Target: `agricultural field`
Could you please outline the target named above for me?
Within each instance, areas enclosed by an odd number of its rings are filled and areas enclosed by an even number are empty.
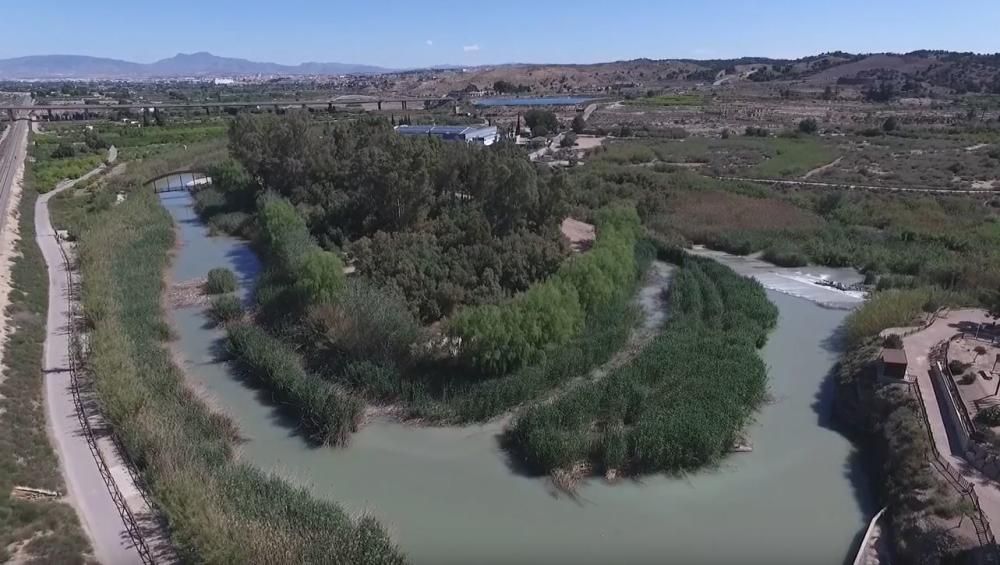
[[[655,95],[629,99],[625,103],[629,105],[638,106],[659,106],[663,107],[684,106],[701,106],[706,104],[706,97],[694,94],[653,94]]]

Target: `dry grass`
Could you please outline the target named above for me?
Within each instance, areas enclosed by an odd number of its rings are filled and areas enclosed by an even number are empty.
[[[775,199],[754,198],[735,193],[711,190],[713,191],[678,193],[670,199],[671,206],[666,222],[692,239],[699,240],[709,235],[723,231],[746,230],[761,230],[812,231],[821,228],[824,222],[820,217],[787,201]]]

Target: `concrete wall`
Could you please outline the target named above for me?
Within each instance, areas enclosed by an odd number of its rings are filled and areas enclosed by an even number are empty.
[[[938,401],[944,418],[944,422],[949,432],[949,437],[954,438],[958,441],[958,452],[964,454],[969,448],[971,431],[967,428],[959,412],[960,408],[958,404],[961,400],[954,397],[945,379],[947,378],[936,364],[931,369],[931,378]]]

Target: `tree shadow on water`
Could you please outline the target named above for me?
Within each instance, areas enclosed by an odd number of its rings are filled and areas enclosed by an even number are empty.
[[[834,432],[851,441],[851,448],[842,466],[843,473],[851,487],[852,492],[865,519],[864,525],[859,530],[846,551],[844,563],[849,563],[853,561],[870,519],[878,510],[872,477],[877,476],[872,466],[876,463],[862,451],[861,438],[851,432],[845,424],[838,420],[837,404],[839,400],[838,382],[840,377],[840,362],[839,357],[820,382],[811,406],[816,415],[818,426]],[[839,356],[846,350],[847,344],[846,326],[841,324],[819,343],[825,352]]]
[[[226,374],[248,389],[254,391],[255,400],[269,409],[268,422],[272,425],[287,431],[287,436],[300,438],[311,448],[321,448],[325,446],[306,433],[301,424],[301,418],[293,406],[277,401],[270,390],[265,387],[232,357],[226,347],[224,338],[216,339],[211,348],[211,353],[216,363],[224,365]]]

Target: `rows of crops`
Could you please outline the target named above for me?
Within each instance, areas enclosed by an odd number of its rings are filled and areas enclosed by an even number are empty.
[[[533,406],[518,417],[507,433],[510,447],[526,466],[537,472],[550,472],[587,461],[596,470],[626,470],[631,473],[692,469],[717,461],[729,451],[766,393],[766,367],[755,351],[763,345],[777,318],[777,309],[767,299],[764,289],[755,281],[738,276],[726,267],[702,259],[686,258],[675,276],[668,305],[672,317],[664,331],[630,363],[612,372],[604,380],[579,387],[550,403]]]

